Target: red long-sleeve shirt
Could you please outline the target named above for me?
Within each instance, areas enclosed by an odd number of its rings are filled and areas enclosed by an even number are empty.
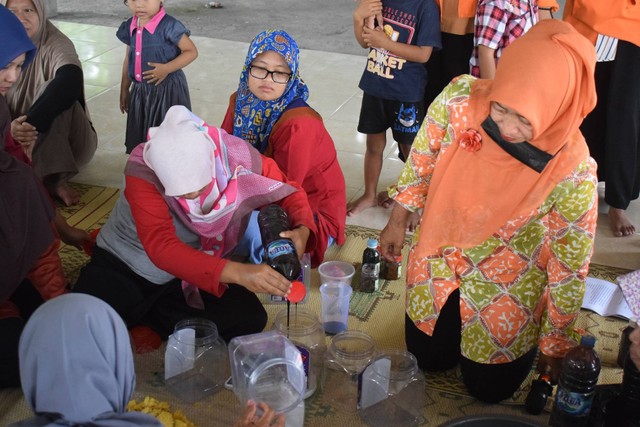
[[[220,286],[220,275],[228,260],[202,252],[184,243],[177,237],[169,207],[154,185],[140,178],[126,176],[126,186],[124,193],[130,207],[140,240],[150,260],[159,268],[196,286],[209,293],[220,296],[224,293],[225,286]],[[307,245],[307,250],[315,246],[315,238],[316,228],[310,206],[304,191],[297,191],[277,203],[288,213],[292,227],[303,225],[311,230]],[[295,182],[288,180],[272,159],[263,156],[262,175],[288,184],[300,190],[300,185]]]

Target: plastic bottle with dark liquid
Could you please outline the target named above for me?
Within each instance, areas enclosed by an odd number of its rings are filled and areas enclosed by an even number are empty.
[[[580,345],[570,350],[566,355],[563,361],[563,367],[558,384],[556,396],[549,424],[556,427],[579,426],[587,426],[601,366],[599,358],[594,349],[595,337],[586,335],[582,337]]]
[[[290,226],[288,217],[285,211],[279,205],[271,204],[261,209],[258,216],[258,221],[267,264],[268,264],[290,281],[296,280],[300,276],[301,270],[301,266],[293,241],[289,239],[280,237],[281,232],[290,230]]]

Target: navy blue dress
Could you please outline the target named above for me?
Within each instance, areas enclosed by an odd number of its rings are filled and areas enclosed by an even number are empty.
[[[131,152],[140,142],[146,142],[149,128],[160,125],[168,109],[174,105],[182,105],[191,110],[191,105],[188,86],[185,74],[182,70],[169,74],[161,84],[157,85],[147,83],[144,79],[140,82],[136,78],[134,69],[136,52],[136,33],[139,29],[130,30],[132,18],[127,19],[117,30],[116,37],[130,47],[129,56],[129,76],[132,82],[129,104],[125,144],[127,153]],[[166,14],[158,24],[154,32],[150,33],[146,28],[142,28],[142,72],[152,69],[148,62],[166,63],[174,59],[181,53],[178,44],[183,35],[190,36],[190,32],[180,21]]]

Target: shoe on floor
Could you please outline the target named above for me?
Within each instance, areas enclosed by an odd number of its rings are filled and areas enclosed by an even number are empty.
[[[142,354],[154,351],[160,347],[162,341],[160,335],[149,327],[140,325],[134,327],[129,330],[130,335],[133,342],[133,349],[136,354]]]

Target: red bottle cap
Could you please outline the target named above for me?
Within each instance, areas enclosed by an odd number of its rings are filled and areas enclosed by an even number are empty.
[[[301,302],[305,298],[306,294],[306,288],[303,282],[297,281],[293,281],[292,286],[287,298],[290,302],[297,303]]]

